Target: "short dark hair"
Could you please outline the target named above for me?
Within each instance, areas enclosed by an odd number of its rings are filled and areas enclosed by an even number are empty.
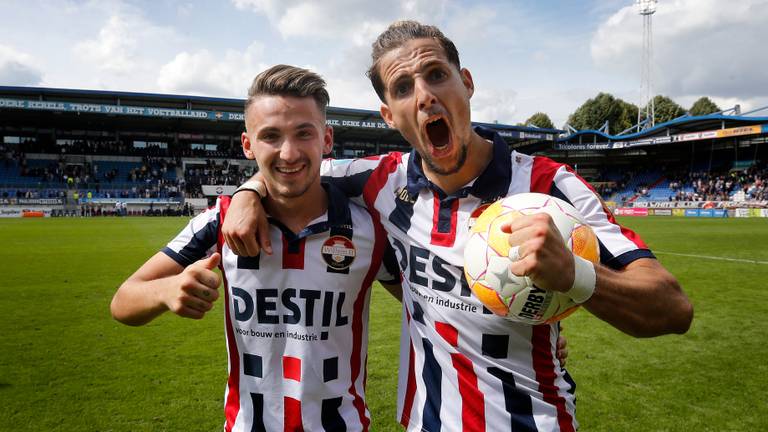
[[[303,97],[312,97],[323,114],[331,99],[325,87],[326,83],[320,75],[306,69],[288,65],[278,64],[258,74],[254,79],[248,91],[248,97],[245,102],[245,112],[259,96],[268,95]]]
[[[422,24],[418,22],[410,20],[395,21],[382,33],[378,37],[372,45],[372,64],[366,73],[381,101],[385,103],[385,90],[383,81],[379,72],[379,61],[385,54],[392,50],[399,48],[410,40],[428,38],[435,39],[443,48],[450,63],[454,64],[459,70],[461,69],[458,50],[453,42],[449,39],[435,26]]]

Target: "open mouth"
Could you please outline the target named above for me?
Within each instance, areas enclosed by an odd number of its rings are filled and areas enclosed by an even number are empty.
[[[450,129],[446,121],[441,117],[439,117],[426,123],[426,132],[430,142],[433,147],[438,150],[442,149],[450,143]]]

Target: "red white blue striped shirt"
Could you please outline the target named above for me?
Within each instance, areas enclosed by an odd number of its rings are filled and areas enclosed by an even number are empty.
[[[559,328],[556,324],[533,326],[512,322],[492,314],[474,297],[463,277],[463,252],[471,218],[479,208],[506,196],[526,192],[541,192],[566,200],[579,210],[596,233],[599,240],[602,264],[618,269],[640,257],[654,257],[636,234],[618,225],[591,187],[568,167],[543,157],[532,157],[509,150],[504,140],[490,131],[478,127],[477,132],[494,143],[493,159],[483,173],[456,193],[447,195],[427,179],[422,169],[420,155],[395,153],[363,159],[324,161],[320,171],[326,181],[331,181],[378,217],[393,244],[403,277],[403,313],[398,394],[398,419],[408,430],[434,432],[443,431],[574,431],[578,426],[575,417],[575,383],[554,356]]]
[[[216,206],[192,219],[188,226],[162,251],[185,267],[218,248],[222,254],[221,268],[224,278],[225,330],[229,363],[225,402],[225,431],[368,431],[371,418],[365,402],[365,393],[370,287],[374,279],[399,282],[399,274],[394,264],[394,274],[381,264],[388,245],[384,231],[366,210],[349,203],[345,196],[329,186],[329,209],[325,215],[312,222],[297,235],[275,220],[270,220],[270,238],[275,249],[272,256],[238,257],[223,243],[219,230],[229,203],[229,197],[220,198]]]

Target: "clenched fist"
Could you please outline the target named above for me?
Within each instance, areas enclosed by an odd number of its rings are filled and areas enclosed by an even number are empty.
[[[574,260],[572,252],[567,249],[559,232],[550,215],[546,213],[535,214],[522,216],[502,225],[502,231],[510,233],[509,242],[510,247],[517,247],[518,258],[511,263],[509,271],[519,276],[528,276],[539,287],[546,290],[563,292],[567,291],[572,287],[574,280]]]

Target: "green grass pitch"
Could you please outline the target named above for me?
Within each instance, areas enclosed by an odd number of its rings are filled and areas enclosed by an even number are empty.
[[[101,219],[0,219],[0,431],[221,431],[226,362],[221,304],[203,321],[185,320],[169,314],[144,327],[131,329],[110,319],[108,305],[117,286],[148,257],[159,249],[187,222],[181,218],[105,218]],[[582,310],[563,321],[570,348],[568,368],[578,385],[577,415],[584,431],[768,431],[768,352],[766,314],[768,310],[768,219],[695,219],[661,218],[623,218],[621,222],[638,231],[657,253],[661,262],[677,276],[696,307],[694,322],[688,335],[643,339],[631,339]],[[368,379],[368,399],[373,418],[372,431],[399,431],[395,418],[400,306],[378,286],[373,291]],[[679,254],[729,258],[737,261],[685,256]],[[489,430],[509,430],[501,425],[489,425]]]

